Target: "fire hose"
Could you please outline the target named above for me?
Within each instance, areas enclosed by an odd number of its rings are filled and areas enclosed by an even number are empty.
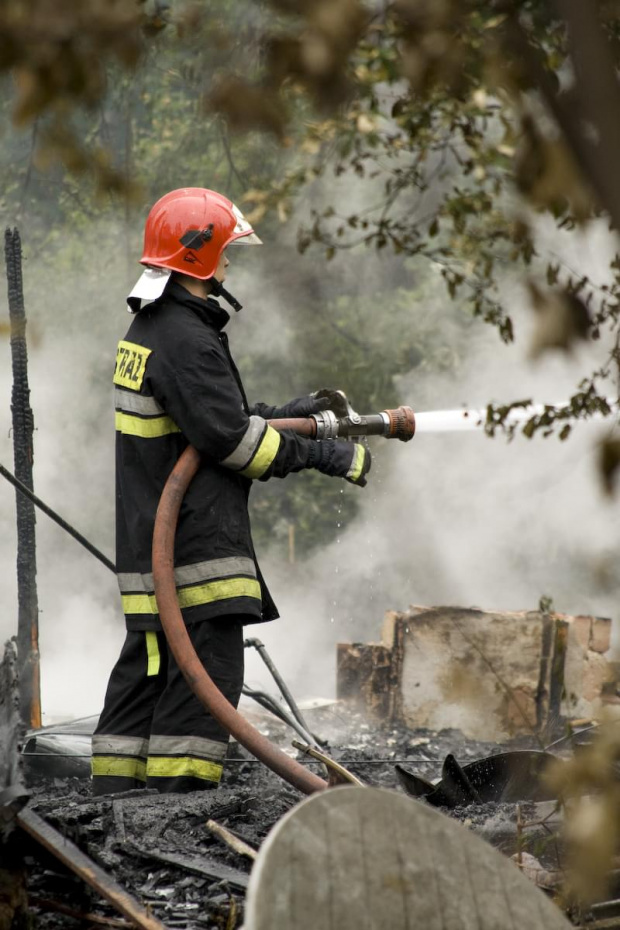
[[[208,711],[241,745],[278,775],[305,794],[309,794],[326,789],[329,784],[286,755],[261,734],[230,704],[211,679],[197,655],[186,629],[178,603],[174,574],[174,544],[180,508],[186,492],[200,465],[200,455],[193,446],[188,446],[179,459],[169,477],[162,493],[156,516],[153,535],[152,562],[155,595],[161,622],[169,647],[189,686]],[[415,434],[415,418],[411,408],[405,407],[361,417],[348,407],[347,416],[339,418],[331,411],[323,411],[308,418],[273,420],[269,424],[278,431],[289,429],[301,434],[318,438],[348,438],[376,435],[408,441]]]

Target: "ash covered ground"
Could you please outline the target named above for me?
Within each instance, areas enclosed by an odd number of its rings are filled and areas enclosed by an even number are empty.
[[[74,842],[169,928],[188,930],[231,930],[242,925],[245,890],[252,862],[233,851],[206,829],[206,821],[213,818],[257,850],[275,823],[303,797],[236,744],[232,744],[220,788],[188,795],[162,795],[144,791],[92,799],[89,782],[82,778],[33,784],[32,808]],[[394,767],[397,761],[429,781],[439,777],[444,756],[450,752],[463,764],[506,748],[495,743],[467,740],[457,731],[410,730],[372,725],[340,704],[316,711],[307,719],[314,732],[330,741],[326,751],[370,786],[401,790]],[[26,847],[29,900],[37,930],[60,930],[95,925],[63,911],[118,919],[118,914],[50,856],[44,859],[35,845]],[[296,736],[274,718],[261,718],[260,729],[283,748]],[[482,805],[480,810],[470,808],[449,812],[472,825],[502,814],[497,805]],[[510,748],[541,748],[523,739]],[[325,771],[319,763],[308,763],[309,768],[323,776]],[[513,817],[515,804],[502,816]]]

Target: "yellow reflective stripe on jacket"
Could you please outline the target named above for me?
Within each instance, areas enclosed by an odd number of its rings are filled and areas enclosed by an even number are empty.
[[[156,600],[154,595],[142,594],[133,594],[129,595],[122,595],[121,597],[123,612],[126,614],[157,614],[158,612]]]
[[[256,579],[247,578],[225,579],[200,585],[184,588],[177,591],[180,608],[196,606],[218,600],[240,597],[254,597],[261,601],[261,593],[260,584]]]
[[[147,655],[148,659],[147,664],[147,677],[156,676],[159,672],[161,659],[157,637],[157,633],[150,631],[145,632]]]
[[[223,766],[217,763],[192,757],[168,757],[150,756],[147,761],[146,770],[147,777],[164,777],[171,778],[187,776],[197,778],[212,782],[219,783],[222,774]]]
[[[179,428],[169,416],[163,416],[146,419],[128,414],[121,411],[115,411],[115,429],[125,435],[137,436],[143,438],[156,438],[166,435],[180,432]]]
[[[146,762],[142,759],[123,756],[124,757],[112,756],[93,756],[91,763],[92,776],[110,776],[134,778],[142,781],[146,781]]]
[[[346,477],[354,481],[358,480],[362,473],[365,456],[365,452],[364,447],[360,444],[356,444],[352,463],[347,473]]]
[[[256,579],[248,578],[230,578],[176,590],[180,608],[191,607],[236,597],[252,597],[261,600],[260,584]],[[155,595],[143,594],[127,594],[121,596],[123,610],[125,614],[154,614],[158,613]]]
[[[260,478],[270,466],[276,456],[280,446],[281,437],[277,431],[268,425],[266,432],[257,449],[256,453],[249,465],[240,472],[243,476],[253,479]]]

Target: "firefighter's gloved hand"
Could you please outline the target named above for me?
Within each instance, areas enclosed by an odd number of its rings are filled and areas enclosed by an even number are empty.
[[[346,397],[343,392],[333,389],[323,389],[308,395],[296,398],[279,407],[270,408],[269,418],[281,419],[286,418],[308,417],[330,408],[338,417],[345,417],[348,413]]]
[[[366,476],[371,467],[371,455],[369,450],[361,444],[334,440],[315,441],[312,451],[312,456],[309,462],[310,466],[327,475],[335,477],[341,477],[358,486],[366,486]]]
[[[314,392],[311,396],[317,404],[320,404],[314,412],[329,409],[339,418],[345,418],[348,414],[348,404],[346,396],[343,391],[335,389],[329,389],[327,388]]]
[[[292,400],[280,407],[276,408],[272,414],[275,419],[286,418],[308,417],[312,414],[317,413],[328,408],[328,402],[324,399],[317,398],[314,394],[310,394]]]

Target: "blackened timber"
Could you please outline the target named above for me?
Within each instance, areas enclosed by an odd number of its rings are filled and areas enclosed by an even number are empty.
[[[18,670],[20,686],[20,710],[23,721],[32,727],[41,727],[40,683],[38,629],[38,603],[36,581],[35,511],[32,501],[17,492],[16,497],[17,527],[18,634]],[[13,382],[11,403],[14,453],[14,470],[16,478],[32,492],[33,442],[34,420],[29,401],[30,397],[26,336],[26,319],[23,294],[20,235],[16,228],[5,231],[5,254],[7,274],[9,311],[11,327],[11,347]]]
[[[0,662],[0,749],[0,791],[21,783],[21,759],[19,751],[19,745],[24,735],[23,728],[19,713],[19,700],[17,666],[17,658],[13,639],[4,645],[4,653]]]
[[[188,871],[215,881],[225,881],[232,887],[242,891],[246,890],[249,879],[249,875],[230,866],[213,861],[206,860],[204,856],[196,857],[184,855],[173,852],[167,852],[154,848],[139,848],[133,844],[125,844],[124,851],[138,858],[175,866],[183,870]]]
[[[5,643],[4,653],[0,661],[0,885],[0,927],[29,927],[25,869],[19,839],[14,830],[16,817],[28,800],[28,793],[22,784],[19,746],[23,736],[23,726],[19,712],[19,699],[16,669],[17,659],[14,640]]]
[[[138,901],[113,880],[110,876],[76,846],[30,809],[26,808],[18,814],[17,820],[20,827],[70,869],[141,930],[166,930],[165,925],[141,906]]]

